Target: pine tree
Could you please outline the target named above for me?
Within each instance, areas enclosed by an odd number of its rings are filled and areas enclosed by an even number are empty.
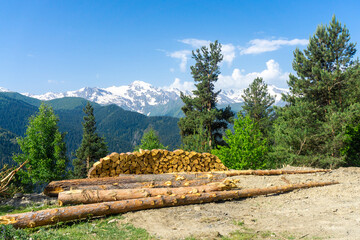
[[[307,48],[303,51],[296,49],[294,53],[293,69],[296,71],[297,76],[290,74],[288,84],[290,88],[290,94],[285,96],[285,100],[293,104],[294,98],[302,97],[302,101],[306,101],[314,103],[319,113],[319,117],[324,117],[327,109],[323,107],[332,106],[344,109],[344,100],[351,87],[349,84],[354,69],[357,65],[353,58],[356,52],[355,43],[350,43],[350,34],[348,29],[344,26],[333,16],[332,20],[328,26],[321,25],[317,27],[315,34],[310,38]]]
[[[328,26],[320,25],[313,36],[309,39],[309,43],[306,49],[302,51],[295,49],[293,67],[296,72],[297,76],[290,74],[288,84],[291,92],[282,98],[288,102],[287,106],[277,111],[278,118],[275,125],[275,140],[276,144],[275,153],[278,158],[287,159],[296,164],[309,164],[324,167],[333,167],[344,163],[344,156],[340,155],[345,145],[345,129],[348,124],[356,125],[353,121],[359,113],[355,110],[353,106],[359,98],[350,99],[346,96],[356,96],[359,92],[359,62],[352,60],[356,52],[355,43],[350,43],[350,35],[348,29],[339,22],[334,16]]]
[[[194,97],[188,96],[181,93],[181,98],[185,105],[181,108],[186,117],[180,119],[178,124],[179,126],[184,148],[191,149],[192,144],[199,145],[199,144],[192,142],[198,140],[192,136],[198,134],[198,130],[201,129],[205,132],[204,137],[201,136],[201,141],[206,141],[210,149],[220,144],[223,144],[222,136],[233,116],[230,107],[220,110],[216,109],[216,100],[220,91],[214,92],[214,84],[218,79],[220,72],[219,64],[222,60],[223,56],[221,53],[221,45],[216,40],[214,43],[210,43],[210,50],[205,46],[192,52],[192,57],[196,62],[194,66],[191,66],[191,73],[194,79],[196,88],[193,92]]]
[[[244,100],[243,110],[243,114],[248,116],[256,122],[261,132],[266,136],[271,126],[271,123],[274,118],[274,111],[272,106],[275,101],[274,97],[273,97],[268,93],[267,86],[263,80],[263,79],[258,77],[250,84],[248,88],[244,90],[244,94],[241,96]]]
[[[150,130],[145,131],[141,140],[141,144],[140,145],[135,147],[134,149],[135,151],[139,151],[141,149],[145,150],[160,149],[167,149],[167,147],[164,147],[164,145],[160,143],[159,137],[158,135],[153,128],[148,129]]]
[[[104,138],[99,136],[96,132],[96,123],[94,114],[94,110],[89,101],[86,106],[83,110],[86,115],[83,117],[84,122],[82,123],[83,127],[83,136],[82,141],[80,146],[76,152],[76,159],[73,160],[74,172],[74,178],[85,178],[89,169],[94,162],[99,160],[102,157],[106,156],[108,152],[106,144]]]
[[[65,134],[60,133],[57,123],[59,122],[58,118],[54,113],[52,108],[46,104],[42,103],[37,114],[31,117],[30,117],[28,126],[24,137],[19,138],[18,141],[22,153],[15,156],[14,160],[20,164],[28,159],[30,161],[25,166],[24,170],[21,170],[20,174],[22,183],[30,185],[35,184],[43,184],[55,180],[60,180],[67,177],[66,168],[68,161],[66,154],[66,148],[64,140]]]

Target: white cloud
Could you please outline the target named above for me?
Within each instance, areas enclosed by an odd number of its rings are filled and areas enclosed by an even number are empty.
[[[193,39],[193,38],[191,39],[187,39],[179,40],[179,42],[181,42],[185,44],[187,44],[193,47],[194,48],[201,48],[203,46],[207,46],[212,42],[208,40]]]
[[[283,39],[276,40],[256,39],[249,41],[250,46],[247,48],[242,48],[240,49],[240,53],[241,55],[250,54],[257,54],[265,52],[269,52],[277,50],[283,46],[286,45],[286,46],[301,45],[306,45],[308,44],[308,40],[304,39],[282,40]]]
[[[237,68],[234,69],[231,75],[224,75],[220,74],[218,80],[216,84],[217,89],[223,89],[227,90],[232,89],[243,89],[248,87],[256,77],[262,77],[267,84],[272,84],[279,85],[284,83],[288,78],[289,73],[285,72],[282,72],[278,63],[272,59],[266,62],[266,69],[260,72],[253,72],[244,74],[245,71]]]
[[[228,63],[228,65],[231,65],[233,61],[235,58],[235,46],[234,46],[231,44],[226,44],[222,45],[222,53],[224,57],[223,56],[223,61]]]
[[[170,53],[168,53],[168,57],[169,56],[173,58],[179,59],[181,60],[180,65],[180,67],[181,71],[185,72],[186,71],[186,67],[189,55],[191,54],[191,51],[187,50],[180,50],[182,51],[177,51]]]
[[[163,87],[163,89],[177,89],[181,91],[191,91],[195,89],[194,83],[192,82],[187,82],[189,81],[182,82],[179,78],[175,78],[174,82],[169,86]]]
[[[235,46],[231,44],[222,44],[222,53],[224,57],[223,56],[223,61],[229,63],[227,64],[231,65],[235,57]],[[200,48],[203,46],[207,46],[208,48],[211,42],[212,41],[206,40],[196,39],[190,38],[192,39],[188,39],[178,40],[181,42],[185,44],[189,45],[194,48]]]

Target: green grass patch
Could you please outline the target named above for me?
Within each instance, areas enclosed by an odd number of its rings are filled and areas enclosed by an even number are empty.
[[[136,228],[130,224],[123,224],[119,223],[122,217],[120,216],[115,216],[111,217],[93,220],[78,221],[66,224],[60,224],[50,227],[44,227],[40,228],[34,232],[30,233],[30,235],[34,240],[36,239],[40,240],[44,239],[59,240],[70,240],[74,239],[81,240],[107,240],[122,239],[126,240],[147,239],[153,239],[150,235],[146,230],[140,228]]]
[[[30,239],[37,240],[116,240],[126,240],[136,240],[138,239],[143,240],[154,239],[145,229],[137,228],[130,224],[124,224],[120,223],[122,216],[118,215],[105,218],[89,219],[58,223],[56,225],[50,226],[39,227],[31,229],[16,229],[9,225],[0,225],[0,239],[8,240],[13,239],[26,240]],[[32,206],[16,208],[12,206],[0,206],[0,215],[35,211],[52,208],[55,208],[59,206]]]

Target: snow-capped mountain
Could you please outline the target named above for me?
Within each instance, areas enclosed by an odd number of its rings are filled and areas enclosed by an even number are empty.
[[[1,87],[0,88],[0,92],[10,92],[8,89]]]
[[[174,111],[174,108],[180,108],[182,102],[180,99],[180,89],[168,89],[155,87],[148,83],[140,81],[135,81],[129,85],[121,86],[114,86],[106,88],[92,88],[88,87],[82,88],[76,91],[70,91],[63,93],[46,93],[42,95],[36,95],[26,94],[27,96],[36,98],[42,100],[49,100],[66,97],[80,97],[97,103],[102,105],[115,104],[127,110],[134,111],[148,115],[169,115],[164,112]],[[236,90],[222,91],[221,92],[218,97],[218,103],[223,105],[240,103],[244,102],[241,96],[243,93],[243,89]],[[284,93],[288,91],[287,89],[278,88],[272,85],[268,85],[268,90],[271,95],[275,97],[275,104],[281,104],[281,93]],[[191,95],[191,91],[184,94]]]

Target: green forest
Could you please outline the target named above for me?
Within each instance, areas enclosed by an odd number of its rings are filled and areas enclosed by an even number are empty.
[[[103,106],[78,98],[65,98],[44,102],[15,93],[0,93],[0,164],[30,161],[31,171],[21,175],[24,183],[45,183],[55,179],[73,177],[86,177],[86,173],[93,162],[109,152],[125,152],[144,147],[149,148],[165,147],[171,150],[181,148],[187,151],[210,152],[218,156],[227,167],[233,169],[250,169],[277,168],[287,164],[291,165],[327,168],[334,168],[342,166],[360,166],[360,69],[359,60],[355,58],[356,50],[356,43],[352,43],[349,30],[334,17],[327,25],[320,25],[309,39],[309,43],[303,50],[295,49],[292,63],[294,74],[290,74],[288,82],[289,92],[282,97],[286,104],[282,107],[273,106],[275,98],[267,92],[267,85],[261,77],[255,78],[242,95],[244,102],[240,111],[235,113],[230,107],[220,108],[217,104],[217,97],[220,91],[215,91],[215,84],[221,72],[220,68],[223,57],[221,50],[222,45],[216,41],[193,51],[192,57],[196,63],[190,68],[196,89],[191,97],[181,93],[183,117],[179,119],[170,117],[147,117],[141,114],[124,110],[116,105]]]
[[[171,149],[177,149],[180,145],[180,137],[177,125],[178,118],[166,117],[148,117],[135,112],[126,111],[116,105],[102,106],[95,103],[91,103],[94,108],[94,114],[96,118],[96,122],[97,130],[100,136],[104,137],[109,152],[124,152],[133,151],[133,148],[140,143],[141,137],[146,130],[152,128],[157,131],[162,142]],[[0,167],[6,163],[13,164],[12,155],[17,153],[21,150],[16,142],[16,138],[24,136],[29,123],[29,118],[37,113],[42,102],[36,99],[27,97],[17,93],[9,92],[1,92],[0,97],[0,152],[1,156]],[[63,98],[44,102],[53,108],[55,113],[59,118],[58,124],[60,132],[66,133],[65,138],[68,158],[75,158],[75,153],[81,144],[83,132],[81,123],[85,114],[83,110],[88,102],[84,99],[80,98]]]

